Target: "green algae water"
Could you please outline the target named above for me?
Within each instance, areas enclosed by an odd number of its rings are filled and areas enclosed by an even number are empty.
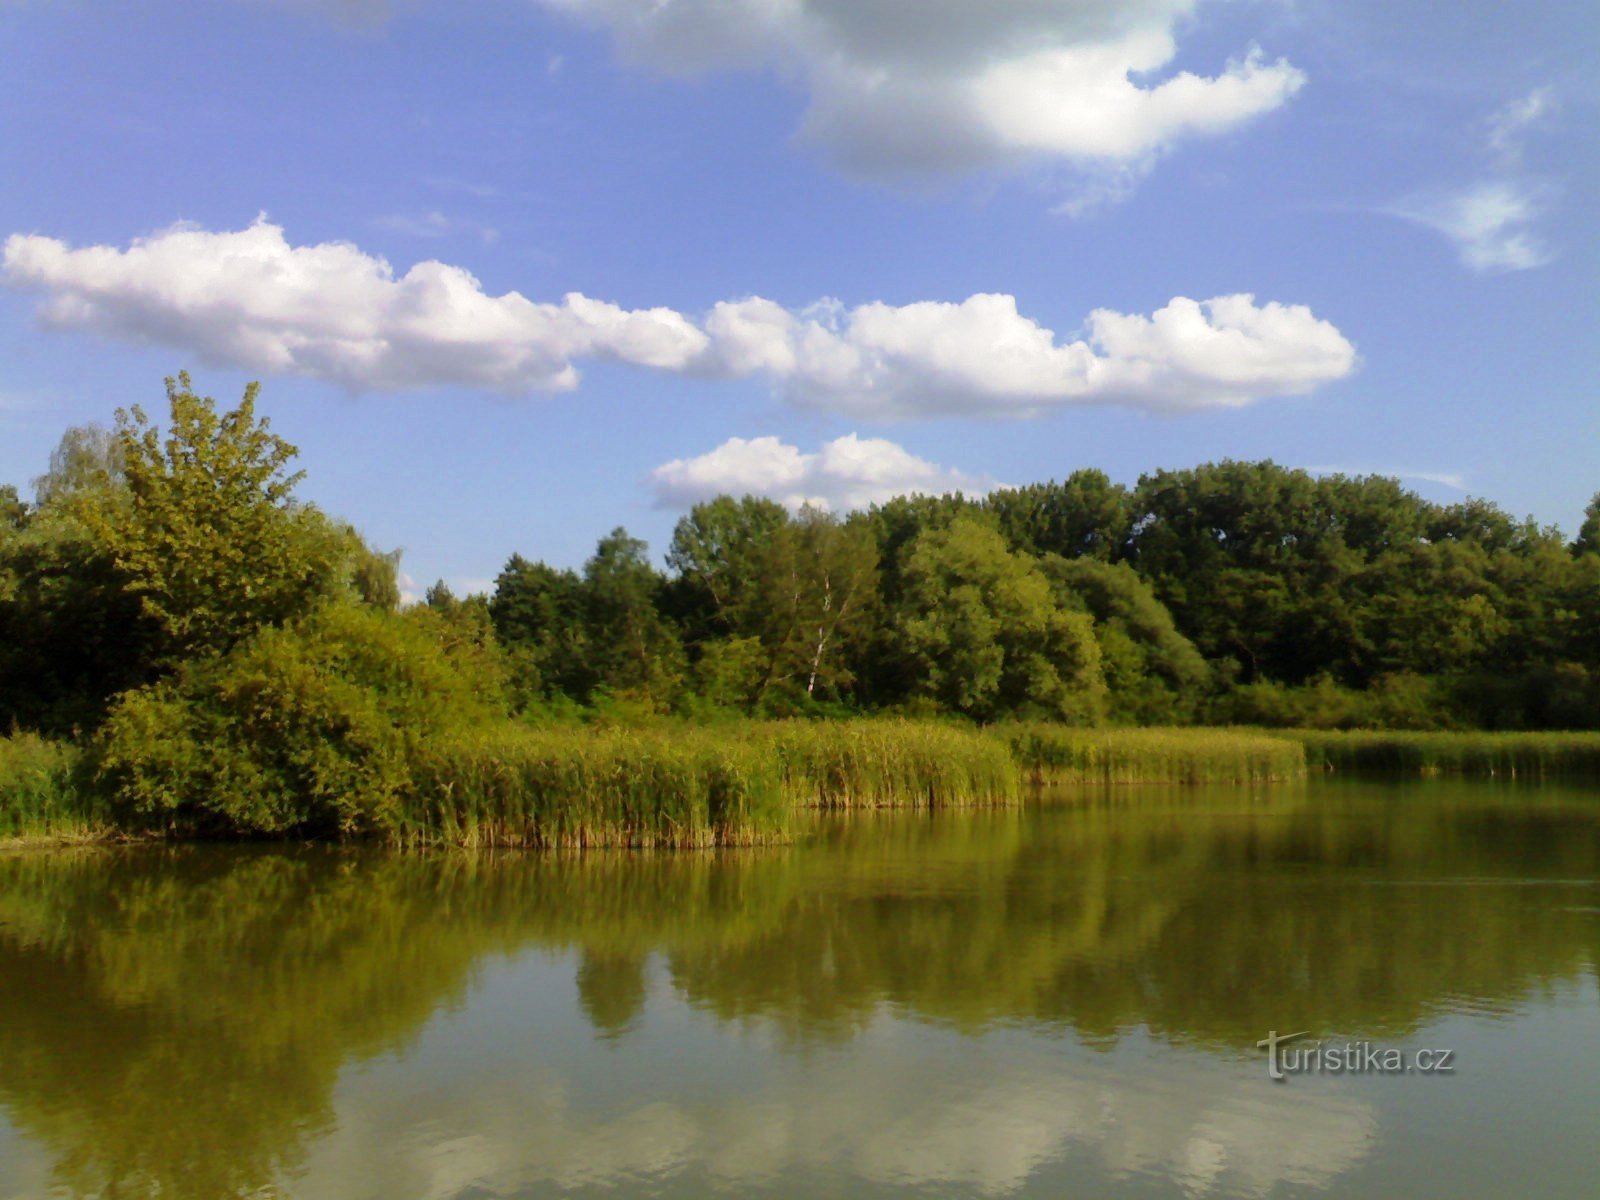
[[[816,816],[793,845],[725,851],[405,854],[284,847],[85,848],[0,854],[0,1197],[740,1197],[1600,1197],[1600,791],[1579,787],[1317,781],[1255,790],[1077,789],[1017,809]],[[1298,1032],[1299,1068],[1274,1081],[1259,1040]],[[1354,1069],[1327,1069],[1355,1045]]]

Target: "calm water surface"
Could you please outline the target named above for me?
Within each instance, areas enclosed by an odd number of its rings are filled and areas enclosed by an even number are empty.
[[[795,847],[719,854],[405,856],[309,849],[87,850],[0,855],[0,1197],[380,1197],[659,1196],[1600,1197],[1600,791],[1344,781],[1254,792],[1083,791],[1021,810],[821,819]],[[1309,1031],[1324,1044],[1453,1050],[1451,1074],[1304,1073],[1273,1083],[1258,1042],[1270,1031]]]

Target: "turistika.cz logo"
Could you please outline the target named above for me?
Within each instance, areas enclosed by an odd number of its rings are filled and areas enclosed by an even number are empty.
[[[1295,1045],[1288,1045],[1310,1036],[1310,1030],[1281,1034],[1274,1030],[1255,1045],[1268,1053],[1268,1076],[1275,1081],[1282,1081],[1292,1074],[1449,1074],[1454,1072],[1454,1050],[1435,1048],[1406,1049],[1378,1045],[1368,1041],[1326,1042],[1321,1040]]]

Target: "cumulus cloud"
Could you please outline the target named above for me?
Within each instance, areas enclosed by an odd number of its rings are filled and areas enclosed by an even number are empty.
[[[1357,361],[1354,347],[1337,329],[1302,306],[1257,302],[1247,293],[1199,301],[1178,297],[1149,317],[1098,309],[1089,316],[1085,337],[1063,343],[1045,326],[1019,312],[1014,296],[981,293],[959,303],[925,301],[899,306],[871,302],[847,311],[827,304],[795,315],[764,299],[718,304],[705,324],[716,351],[733,372],[763,369],[793,401],[880,420],[939,415],[1030,417],[1063,405],[1116,404],[1161,411],[1241,406],[1271,395],[1301,394],[1351,373]]]
[[[187,348],[209,363],[275,373],[297,373],[335,381],[354,390],[382,390],[444,384],[476,386],[506,392],[570,390],[577,382],[574,357],[613,359],[661,369],[682,369],[707,351],[707,336],[681,315],[668,309],[629,310],[571,292],[558,303],[536,303],[515,292],[490,297],[468,271],[436,261],[421,262],[398,278],[387,262],[343,241],[291,247],[281,228],[262,219],[240,232],[211,232],[182,224],[121,249],[103,245],[74,250],[53,237],[14,235],[4,243],[3,269],[7,282],[46,293],[39,314],[46,325]]]
[[[1478,182],[1459,190],[1425,194],[1402,201],[1391,210],[1394,214],[1436,230],[1454,243],[1462,263],[1475,272],[1488,273],[1535,268],[1551,261],[1555,255],[1534,225],[1546,209],[1547,188],[1518,178]]]
[[[832,0],[540,0],[545,5],[610,29],[625,57],[671,72],[690,73],[721,67],[775,66],[803,80],[810,100],[800,133],[849,169],[870,173],[969,169],[1040,157],[1104,164],[1145,161],[1185,137],[1220,133],[1282,105],[1304,85],[1304,74],[1283,60],[1269,61],[1253,46],[1208,77],[1185,71],[1157,78],[1177,57],[1176,27],[1199,6],[1194,0]]]
[[[997,486],[993,479],[973,476],[920,459],[891,440],[859,437],[853,433],[824,444],[818,452],[807,453],[774,437],[731,438],[710,452],[694,458],[674,460],[654,470],[650,477],[660,508],[682,509],[723,494],[766,496],[796,510],[806,503],[834,511],[862,509],[899,495],[962,492],[979,495]]]
[[[208,363],[325,379],[359,392],[453,385],[513,394],[574,388],[580,360],[610,360],[673,373],[764,378],[790,402],[880,420],[938,416],[1030,417],[1065,405],[1114,404],[1165,412],[1244,405],[1271,396],[1301,394],[1352,372],[1355,349],[1334,325],[1304,308],[1238,294],[1199,301],[1178,296],[1150,316],[1096,310],[1079,338],[1063,341],[1004,294],[978,294],[959,302],[867,303],[851,308],[830,300],[796,312],[759,296],[718,303],[700,320],[668,308],[628,309],[572,291],[556,303],[533,301],[514,291],[493,297],[463,268],[426,260],[398,276],[389,263],[345,242],[291,246],[280,227],[260,219],[244,230],[218,233],[181,225],[121,247],[72,247],[50,236],[12,235],[3,246],[4,281],[41,294],[39,316],[47,326],[183,348]]]

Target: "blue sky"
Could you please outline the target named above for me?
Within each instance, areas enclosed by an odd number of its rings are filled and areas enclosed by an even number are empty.
[[[1225,457],[1394,475],[1439,501],[1477,494],[1572,531],[1600,481],[1599,14],[1590,5],[1273,0],[225,0],[206,4],[0,0],[0,478],[26,487],[67,425],[108,420],[122,403],[159,404],[161,378],[183,367],[221,401],[261,378],[264,411],[302,450],[307,496],[404,554],[412,579],[482,586],[513,551],[574,566],[618,523],[663,548],[682,507],[722,488],[848,507],[901,491],[1030,482],[1097,465],[1118,479]]]

